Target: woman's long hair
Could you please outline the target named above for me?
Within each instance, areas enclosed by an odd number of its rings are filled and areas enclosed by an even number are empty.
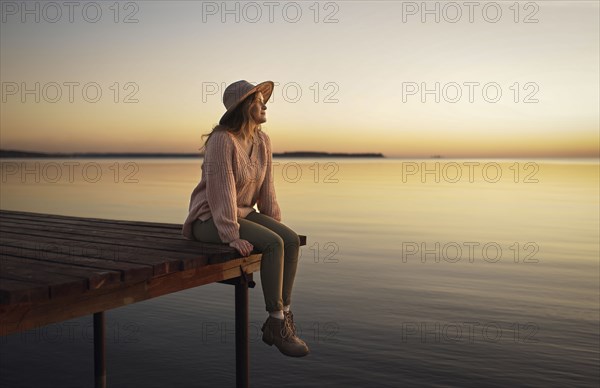
[[[261,126],[251,117],[250,109],[256,98],[257,93],[255,92],[244,99],[222,124],[218,124],[212,128],[211,132],[207,134],[203,134],[201,138],[207,137],[200,151],[205,150],[207,144],[212,134],[218,131],[226,130],[234,134],[239,136],[244,140],[252,135],[253,128],[256,128],[256,132],[261,130]]]

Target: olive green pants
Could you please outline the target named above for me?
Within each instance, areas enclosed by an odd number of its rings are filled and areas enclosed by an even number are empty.
[[[268,312],[282,310],[284,305],[291,305],[291,295],[297,267],[300,245],[300,238],[295,232],[285,225],[268,216],[254,210],[245,218],[238,218],[240,238],[249,241],[262,255],[260,274],[266,308]],[[212,217],[205,221],[197,220],[192,225],[194,237],[199,241],[210,243],[222,243]]]

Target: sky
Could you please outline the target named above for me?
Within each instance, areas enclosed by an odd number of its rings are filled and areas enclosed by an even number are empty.
[[[516,1],[476,2],[472,9],[463,2],[430,1],[426,2],[382,1],[210,2],[190,1],[74,2],[71,7],[62,2],[2,2],[0,30],[0,74],[3,98],[0,107],[0,148],[48,152],[197,152],[202,145],[201,135],[209,133],[225,111],[221,97],[226,85],[242,79],[255,83],[271,80],[277,84],[267,106],[268,120],[261,128],[270,135],[274,152],[311,151],[338,152],[379,152],[391,157],[599,157],[600,126],[599,1]]]

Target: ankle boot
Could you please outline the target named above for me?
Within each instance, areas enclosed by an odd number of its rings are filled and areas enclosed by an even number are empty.
[[[289,325],[292,331],[292,334],[296,337],[297,341],[298,341],[305,344],[306,346],[306,342],[301,339],[297,336],[297,333],[295,324],[293,320],[293,314],[290,309],[289,311],[283,311],[284,317],[284,319],[289,320]]]
[[[282,354],[292,357],[301,357],[306,356],[309,352],[307,345],[296,337],[293,333],[290,323],[290,319],[286,319],[284,314],[284,319],[282,320],[269,316],[263,325],[261,329],[263,333],[262,340],[270,346],[275,345]]]

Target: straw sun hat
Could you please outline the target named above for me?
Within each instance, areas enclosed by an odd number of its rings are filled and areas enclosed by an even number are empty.
[[[274,82],[271,81],[267,81],[254,85],[245,80],[241,80],[231,84],[224,90],[223,103],[226,109],[226,111],[220,119],[219,124],[223,124],[228,119],[232,113],[244,99],[253,93],[260,91],[264,98],[264,104],[268,101],[272,93],[274,86]]]

